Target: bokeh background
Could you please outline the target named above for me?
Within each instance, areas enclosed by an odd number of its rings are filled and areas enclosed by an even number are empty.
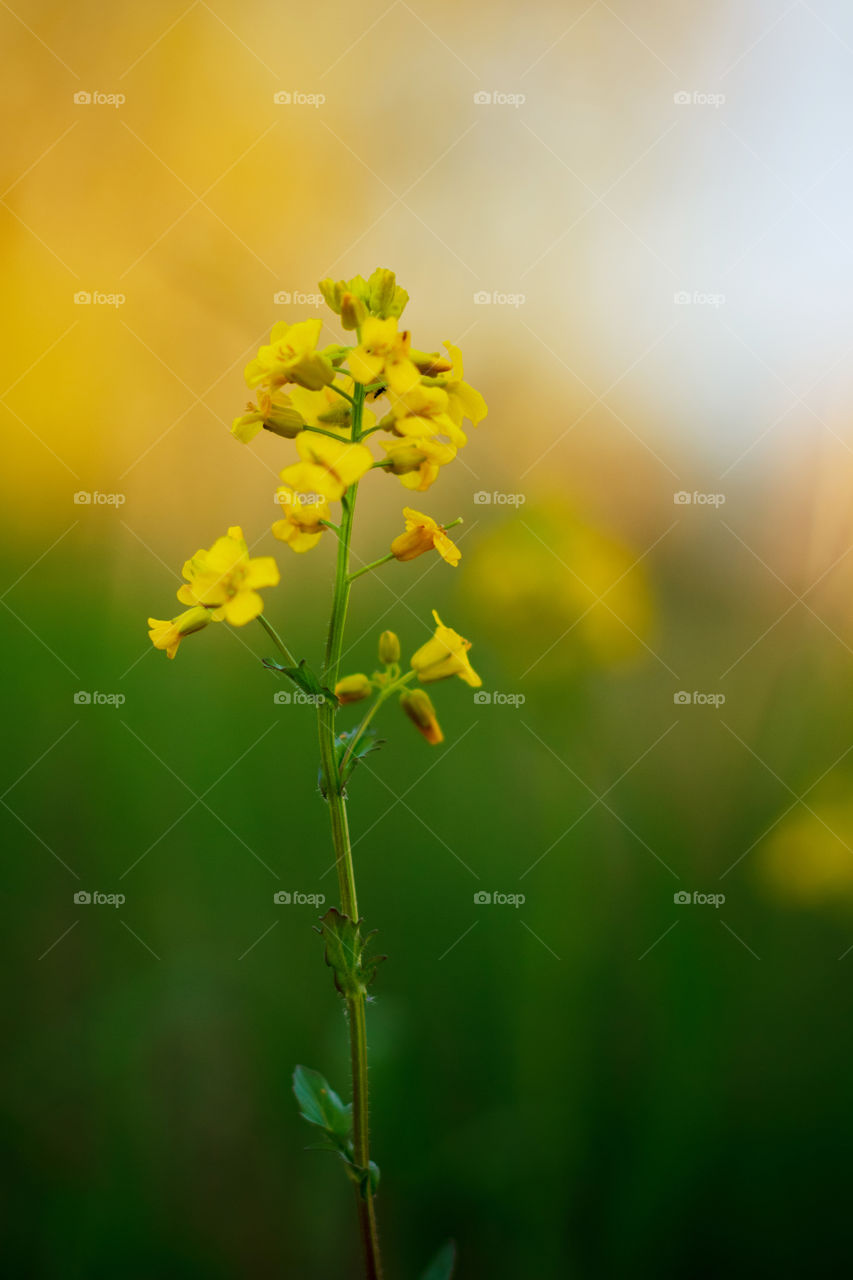
[[[273,485],[293,446],[266,436],[244,449],[227,432],[246,400],[241,368],[275,321],[317,314],[316,280],[391,266],[413,298],[405,317],[422,349],[455,339],[491,413],[421,504],[439,519],[465,518],[458,571],[423,558],[362,580],[354,599],[347,664],[370,671],[378,631],[393,625],[409,651],[428,637],[432,607],[470,638],[488,703],[457,682],[435,690],[448,742],[433,752],[390,710],[381,728],[389,742],[351,788],[362,909],[388,955],[371,1009],[374,1138],[389,1277],[417,1277],[443,1239],[457,1239],[460,1277],[744,1275],[838,1270],[848,1255],[850,968],[853,963],[853,688],[851,96],[853,13],[843,0],[650,0],[463,7],[446,2],[299,6],[249,0],[61,5],[18,0],[0,9],[4,70],[2,423],[5,871],[4,1258],[11,1273],[37,1277],[356,1277],[359,1268],[349,1186],[295,1114],[289,1072],[305,1061],[347,1092],[345,1030],[307,907],[274,905],[276,890],[333,894],[311,709],[274,704],[263,634],[220,628],[188,640],[173,664],[148,646],[145,617],[170,615],[182,559],[235,522],[283,571],[268,611],[300,653],[320,653],[333,548],[297,558],[270,537]],[[356,555],[372,560],[397,530],[406,491],[380,474],[362,501]],[[121,907],[75,904],[78,890],[125,894]],[[523,906],[475,904],[474,893],[524,894]]]

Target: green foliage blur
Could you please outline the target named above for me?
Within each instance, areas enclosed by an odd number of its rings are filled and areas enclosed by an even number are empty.
[[[392,704],[378,726],[387,744],[357,769],[349,791],[361,912],[385,953],[369,1010],[373,1151],[383,1173],[378,1204],[389,1277],[417,1277],[447,1238],[458,1242],[460,1280],[517,1276],[653,1277],[832,1272],[846,1251],[846,1154],[850,1142],[848,977],[853,921],[848,892],[787,899],[762,869],[767,828],[820,806],[808,789],[847,748],[850,666],[834,637],[801,610],[793,611],[721,684],[718,674],[763,633],[787,602],[746,558],[719,573],[722,532],[662,548],[638,586],[656,618],[635,654],[599,661],[575,628],[526,676],[540,616],[520,609],[500,623],[482,591],[490,548],[524,536],[516,516],[491,516],[471,538],[460,575],[429,570],[398,604],[403,567],[359,584],[349,624],[348,670],[372,670],[379,632],[393,625],[409,654],[428,634],[431,607],[475,642],[471,655],[488,691],[525,697],[483,704],[458,680],[432,689],[447,742],[431,749]],[[358,1276],[352,1190],[335,1155],[317,1150],[290,1090],[294,1065],[313,1067],[349,1099],[346,1028],[309,905],[275,903],[274,893],[336,896],[311,708],[273,700],[284,687],[259,662],[270,648],[260,628],[212,628],[185,641],[174,663],[149,648],[143,620],[175,587],[142,549],[129,572],[94,554],[87,582],[71,571],[91,549],[78,528],[7,596],[3,817],[10,907],[3,932],[7,1031],[2,1092],[6,1157],[4,1259],[8,1273],[54,1280]],[[314,566],[296,594],[268,592],[268,611],[302,655],[318,660],[327,599]],[[675,703],[680,688],[726,690],[724,707]],[[25,547],[7,548],[2,579],[11,585],[34,559]],[[726,894],[722,906],[674,903],[677,891]],[[124,705],[74,703],[77,690],[124,695]],[[126,895],[121,906],[73,901],[79,891]],[[523,905],[474,903],[476,892],[525,896]],[[851,768],[848,756],[833,774],[842,793]],[[551,561],[553,591],[565,570]]]

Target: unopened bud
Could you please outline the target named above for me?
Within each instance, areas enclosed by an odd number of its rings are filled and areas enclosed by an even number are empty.
[[[340,313],[342,327],[346,330],[353,330],[360,329],[366,318],[368,313],[363,301],[350,292],[346,292],[342,295]]]
[[[400,642],[398,636],[393,631],[387,630],[380,635],[378,650],[380,662],[386,665],[390,665],[399,662],[401,654]]]
[[[342,678],[335,686],[335,694],[340,704],[345,704],[360,701],[370,696],[372,685],[366,674],[358,673]]]
[[[432,745],[437,745],[443,741],[444,737],[438,722],[434,707],[428,694],[423,689],[415,689],[403,693],[401,697],[401,706],[404,712],[422,735]]]
[[[368,305],[371,312],[382,318],[399,317],[407,304],[409,296],[406,291],[396,285],[396,274],[388,269],[378,268],[371,274],[368,283]]]

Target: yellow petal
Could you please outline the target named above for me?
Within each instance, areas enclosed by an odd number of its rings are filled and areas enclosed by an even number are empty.
[[[258,593],[252,590],[243,590],[224,604],[224,612],[226,621],[233,625],[243,626],[258,616],[263,610],[263,599]]]

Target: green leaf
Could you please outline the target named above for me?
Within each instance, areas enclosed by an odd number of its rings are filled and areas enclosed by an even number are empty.
[[[351,1105],[343,1102],[320,1073],[303,1066],[297,1066],[293,1078],[293,1088],[302,1116],[310,1123],[324,1129],[338,1150],[349,1143],[352,1127]]]
[[[455,1243],[451,1240],[442,1247],[422,1275],[421,1280],[450,1280],[454,1271],[456,1259],[456,1252]]]
[[[345,998],[365,993],[375,976],[378,966],[386,957],[382,955],[368,958],[366,954],[370,941],[376,931],[363,936],[361,931],[362,921],[354,921],[333,907],[328,910],[322,918],[318,931],[324,939],[326,963],[333,969],[336,988]]]
[[[301,659],[296,667],[286,666],[271,658],[265,658],[261,660],[265,667],[288,678],[309,697],[320,700],[325,700],[337,709],[338,701],[334,693],[321,683],[318,677],[308,665],[305,659]]]
[[[339,734],[335,737],[335,753],[341,785],[345,785],[357,764],[365,757],[372,752],[380,749],[385,740],[377,738],[374,731],[370,730],[366,731],[354,749],[350,752],[350,746],[358,731],[357,727]],[[342,762],[347,757],[345,766]]]

